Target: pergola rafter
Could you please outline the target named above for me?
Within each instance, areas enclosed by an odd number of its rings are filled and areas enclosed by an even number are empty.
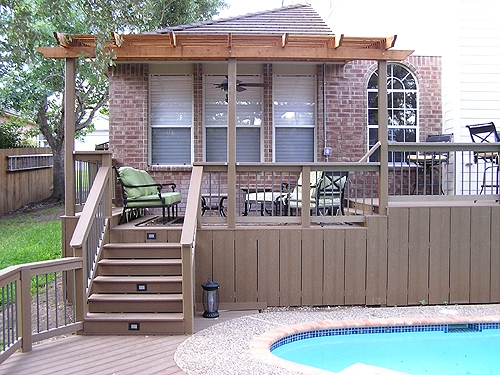
[[[385,37],[354,37],[330,35],[295,35],[287,33],[281,34],[242,34],[226,33],[212,34],[176,33],[172,32],[161,34],[120,35],[115,33],[105,47],[114,52],[116,62],[137,61],[223,61],[229,58],[235,58],[241,61],[300,61],[323,62],[345,62],[355,60],[402,61],[414,51],[404,50],[392,50],[397,36]],[[54,33],[59,46],[37,48],[45,57],[54,59],[75,58],[84,55],[93,59],[97,37],[93,35],[70,35]]]

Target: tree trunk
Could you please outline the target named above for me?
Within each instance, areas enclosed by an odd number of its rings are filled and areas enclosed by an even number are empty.
[[[44,136],[52,150],[54,166],[53,167],[53,188],[52,195],[46,200],[55,201],[64,201],[65,195],[64,160],[64,138],[63,113],[61,112],[55,133],[52,133],[47,117],[47,98],[39,108],[37,118],[37,124],[41,132]]]
[[[48,199],[56,201],[64,201],[65,193],[65,187],[64,164],[64,149],[63,144],[59,144],[54,148],[52,148],[54,164],[53,171],[53,189],[51,197]]]

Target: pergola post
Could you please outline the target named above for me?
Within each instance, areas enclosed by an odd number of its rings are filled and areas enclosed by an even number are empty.
[[[379,178],[379,215],[387,215],[388,195],[388,179],[389,175],[388,170],[388,130],[387,85],[387,61],[383,60],[379,60],[378,63],[378,138],[381,143],[379,154],[380,167]]]
[[[74,151],[75,127],[75,91],[76,69],[76,60],[73,58],[67,58],[65,61],[65,85],[64,108],[64,147],[65,151],[64,156],[65,195],[65,216],[75,216],[75,175],[73,155]]]
[[[227,157],[228,167],[228,197],[227,224],[229,228],[234,228],[236,223],[236,89],[237,73],[236,58],[228,58],[228,120],[227,147],[228,153]]]

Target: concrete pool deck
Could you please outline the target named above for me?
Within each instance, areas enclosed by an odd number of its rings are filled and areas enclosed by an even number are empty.
[[[453,305],[381,308],[349,307],[314,308],[280,308],[268,309],[261,313],[245,316],[214,325],[195,334],[180,344],[175,353],[174,358],[178,366],[189,375],[258,374],[296,375],[303,374],[333,374],[333,373],[281,360],[269,352],[270,345],[278,339],[288,334],[302,330],[317,329],[316,325],[324,327],[327,323],[338,327],[357,326],[372,326],[376,324],[386,325],[445,324],[464,322],[500,321],[500,305],[494,305]],[[393,375],[401,373],[361,364],[357,364],[336,374],[340,375]],[[325,323],[307,324],[310,322],[330,322]]]

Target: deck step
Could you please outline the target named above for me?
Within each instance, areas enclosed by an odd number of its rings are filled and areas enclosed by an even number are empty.
[[[182,251],[180,243],[156,242],[116,243],[105,244],[96,268],[91,287],[91,293],[88,299],[88,313],[84,322],[84,334],[105,334],[128,335],[161,334],[184,334],[186,330],[183,313],[182,274]]]
[[[185,330],[184,318],[182,313],[88,313],[84,323],[84,328],[85,334],[94,335],[103,335],[107,334],[126,335],[163,334],[183,334]]]
[[[103,258],[112,259],[136,259],[149,258],[162,259],[181,258],[181,245],[178,243],[122,243],[124,244],[116,243],[112,244],[107,244],[103,246]]]
[[[89,312],[100,313],[182,313],[183,303],[182,294],[93,294],[88,297]]]
[[[98,262],[97,271],[97,276],[110,275],[118,275],[127,276],[144,275],[151,276],[155,275],[159,276],[180,275],[182,271],[182,259],[142,259],[138,260],[130,259],[103,259]]]
[[[152,293],[182,293],[182,278],[179,274],[172,276],[98,276],[94,278],[92,286],[92,293],[139,293],[143,294]]]

